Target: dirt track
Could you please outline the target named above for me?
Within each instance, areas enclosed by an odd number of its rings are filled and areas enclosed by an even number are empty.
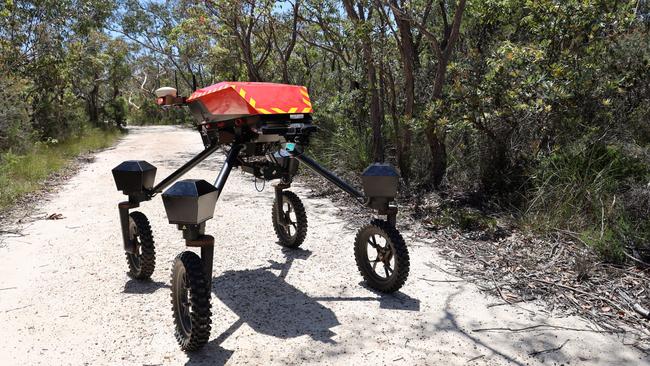
[[[39,204],[37,218],[56,213],[63,214],[63,220],[36,220],[22,229],[23,236],[0,236],[0,365],[72,365],[88,364],[145,365],[160,364],[297,364],[308,363],[354,365],[369,364],[415,365],[482,364],[648,364],[650,360],[612,335],[558,328],[589,329],[589,324],[576,318],[553,318],[540,306],[493,306],[503,301],[482,295],[475,287],[445,272],[446,264],[428,243],[412,241],[407,233],[403,233],[410,247],[412,263],[410,278],[401,292],[393,296],[379,295],[363,287],[353,259],[352,245],[357,228],[348,224],[342,211],[325,198],[307,199],[309,188],[295,186],[292,190],[303,197],[309,220],[309,232],[301,251],[284,251],[276,242],[271,223],[272,188],[258,194],[251,179],[234,170],[206,231],[216,237],[211,340],[202,351],[188,356],[179,350],[173,335],[169,282],[171,261],[184,247],[180,232],[167,223],[160,197],[140,207],[151,220],[157,247],[157,266],[151,282],[129,281],[121,242],[116,204],[124,197],[116,191],[109,171],[123,160],[144,159],[157,166],[159,180],[203,148],[197,133],[166,126],[134,129],[116,148],[100,153],[49,200]],[[213,181],[223,156],[219,154],[185,176]],[[543,324],[551,325],[520,331],[480,331],[486,328],[524,328]]]

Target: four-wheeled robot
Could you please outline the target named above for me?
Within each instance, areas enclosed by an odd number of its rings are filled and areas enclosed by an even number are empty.
[[[130,277],[141,280],[149,279],[155,268],[155,245],[149,221],[143,213],[132,210],[161,192],[169,223],[177,225],[187,246],[200,248],[200,256],[192,251],[184,251],[176,257],[172,267],[171,291],[176,337],[182,349],[188,351],[197,350],[208,341],[211,328],[211,301],[214,237],[205,234],[205,222],[212,218],[216,204],[232,169],[237,167],[263,181],[277,180],[272,211],[272,223],[280,245],[289,248],[298,248],[307,236],[307,216],[300,198],[289,189],[301,163],[385,218],[375,219],[359,230],[354,243],[354,256],[359,270],[369,288],[386,293],[397,291],[406,281],[409,270],[409,254],[403,238],[396,228],[397,207],[394,203],[399,177],[395,169],[387,164],[372,164],[362,173],[363,193],[318,164],[303,152],[312,135],[318,128],[312,121],[312,105],[307,89],[301,86],[266,83],[222,82],[196,91],[188,97],[178,96],[175,88],[161,88],[156,91],[158,104],[164,107],[187,106],[195,118],[205,149],[158,184],[154,184],[156,168],[145,161],[125,161],[112,171],[118,189],[128,196],[128,200],[118,204],[124,246]],[[226,150],[227,156],[214,184],[201,180],[177,180],[218,149]]]

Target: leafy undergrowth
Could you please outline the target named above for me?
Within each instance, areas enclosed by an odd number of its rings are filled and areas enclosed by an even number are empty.
[[[70,138],[62,142],[53,140],[36,144],[25,153],[17,154],[10,151],[0,154],[0,210],[8,207],[25,195],[41,189],[50,175],[60,171],[69,165],[72,160],[81,155],[92,151],[109,147],[118,139],[121,133],[115,130],[88,129],[80,136]]]

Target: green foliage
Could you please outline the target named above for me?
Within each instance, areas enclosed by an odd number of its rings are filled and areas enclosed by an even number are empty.
[[[317,139],[313,140],[311,148],[325,164],[347,171],[362,171],[372,160],[369,141],[368,126],[364,126],[349,116],[353,113],[351,109],[359,93],[351,92],[349,93],[339,93],[327,104],[321,103],[314,117],[321,129]]]
[[[28,81],[14,77],[8,74],[0,73],[0,152],[11,147],[20,151],[32,143],[32,129],[30,121],[30,116],[31,108],[28,93],[29,86]]]
[[[311,153],[339,171],[359,171],[380,156],[401,167],[405,191],[416,193],[431,187],[480,192],[485,198],[517,213],[522,221],[538,229],[561,228],[584,234],[584,239],[611,260],[620,261],[625,250],[642,250],[650,235],[639,209],[629,205],[631,192],[643,191],[649,181],[650,151],[650,14],[648,2],[610,0],[468,1],[458,40],[448,53],[446,49],[459,1],[434,2],[414,1],[391,2],[405,13],[400,17],[386,2],[318,0],[275,2],[269,0],[189,2],[181,0],[101,2],[95,0],[35,1],[0,1],[0,152],[20,153],[35,141],[62,140],[82,133],[89,126],[106,129],[110,126],[193,123],[187,111],[158,108],[153,91],[162,86],[174,86],[183,97],[191,94],[194,78],[200,88],[223,80],[284,82],[308,86],[315,111],[314,118],[323,130],[310,146]],[[453,219],[454,225],[471,227],[479,220],[463,213]]]
[[[642,224],[648,219],[644,217],[631,218],[624,206],[626,202],[621,198],[632,189],[650,180],[650,166],[647,162],[633,156],[619,146],[589,143],[584,141],[566,149],[558,151],[545,158],[536,170],[537,175],[532,177],[533,183],[524,217],[533,228],[545,230],[558,228],[574,231],[582,231],[585,241],[593,245],[607,260],[618,261],[623,259],[623,250],[627,244],[632,248],[646,245],[650,227]],[[630,230],[634,224],[636,230]],[[626,237],[631,240],[622,241]]]
[[[91,151],[108,147],[114,143],[121,134],[115,130],[107,131],[94,128],[89,128],[82,134],[74,136],[63,142],[53,139],[38,143],[24,153],[16,153],[10,150],[0,155],[0,209],[7,207],[25,194],[39,190],[45,183],[45,179],[51,174],[64,168],[72,158]]]

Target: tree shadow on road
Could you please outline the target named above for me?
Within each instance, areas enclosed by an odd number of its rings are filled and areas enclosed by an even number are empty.
[[[453,309],[453,304],[457,301],[456,298],[462,294],[465,289],[464,285],[454,293],[447,297],[445,302],[444,315],[441,319],[432,324],[436,333],[446,333],[450,332],[458,334],[473,344],[476,351],[485,353],[471,359],[466,362],[469,363],[473,361],[487,356],[491,357],[494,356],[510,364],[521,366],[528,365],[536,354],[544,354],[545,357],[540,360],[543,362],[551,362],[554,364],[567,364],[571,362],[572,358],[564,353],[562,349],[563,345],[559,347],[557,343],[551,342],[537,333],[526,336],[513,336],[514,333],[502,338],[487,336],[480,337],[477,333],[460,325]],[[521,353],[521,349],[528,350],[537,349],[537,352],[528,352],[528,359],[522,360]],[[525,330],[526,324],[507,324],[510,326],[514,325]],[[478,328],[481,324],[473,324]]]

